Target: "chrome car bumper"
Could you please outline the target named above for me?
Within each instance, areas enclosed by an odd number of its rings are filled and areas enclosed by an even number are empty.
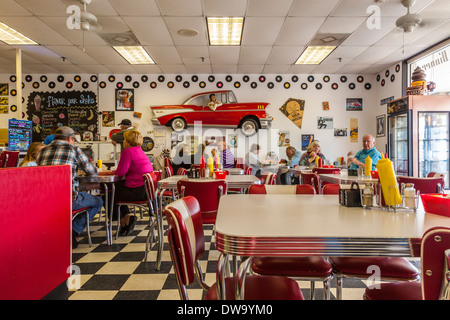
[[[158,122],[158,118],[155,117],[151,119],[152,124],[155,125],[160,125],[159,120]]]
[[[268,129],[272,126],[271,125],[273,118],[271,117],[267,117],[269,118],[260,118],[259,120],[261,127],[261,129]]]

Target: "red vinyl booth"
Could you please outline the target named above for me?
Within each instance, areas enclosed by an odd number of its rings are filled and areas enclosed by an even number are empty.
[[[72,216],[72,199],[71,168],[68,164],[61,166],[28,167],[18,168],[6,168],[0,169],[0,265],[0,300],[33,300],[47,298],[67,298],[68,292],[65,280],[69,279],[72,254],[71,244]]]

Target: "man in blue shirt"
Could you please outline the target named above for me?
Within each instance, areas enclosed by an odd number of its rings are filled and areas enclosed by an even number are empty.
[[[298,152],[295,147],[291,146],[290,146],[286,148],[286,155],[288,158],[288,160],[283,159],[282,158],[280,162],[287,165],[290,168],[294,167],[295,165],[299,165],[299,162],[302,154],[299,150]],[[287,172],[282,174],[281,173],[280,180],[282,184],[285,184],[289,184],[288,185],[292,183],[293,174]]]
[[[372,135],[368,134],[363,137],[363,149],[358,152],[354,157],[352,157],[353,153],[349,152],[348,156],[350,157],[348,159],[349,169],[358,169],[359,166],[364,166],[366,157],[369,156],[372,160],[372,170],[375,170],[377,162],[381,159],[381,154],[375,147],[375,139]]]

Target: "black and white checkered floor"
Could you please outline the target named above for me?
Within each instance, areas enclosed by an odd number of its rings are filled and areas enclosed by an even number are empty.
[[[96,217],[91,223],[91,233],[93,245],[89,247],[85,231],[80,235],[78,248],[73,250],[72,263],[81,269],[80,288],[69,290],[69,300],[180,300],[168,247],[166,236],[165,241],[161,267],[159,271],[155,271],[156,252],[155,248],[150,252],[148,262],[144,261],[145,244],[148,231],[148,216],[144,215],[144,217],[139,219],[133,232],[128,236],[122,236],[117,239],[113,238],[113,246],[106,245],[104,219],[100,225]],[[205,226],[206,251],[202,260],[201,266],[207,283],[211,284],[215,282],[215,274],[219,253],[214,247],[213,226]],[[364,281],[356,279],[344,279],[343,300],[362,300],[364,290],[366,286]],[[196,282],[188,288],[189,299],[194,300],[201,300],[205,293]],[[306,300],[310,297],[309,281],[298,281]],[[323,299],[322,284],[319,280],[316,284],[316,299]],[[335,299],[336,280],[333,278],[331,285],[331,299]],[[419,260],[413,260],[416,266],[420,268]]]

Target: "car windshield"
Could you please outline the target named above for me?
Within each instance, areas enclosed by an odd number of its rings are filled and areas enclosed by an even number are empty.
[[[192,105],[203,106],[207,106],[209,102],[209,96],[207,95],[202,95],[187,99],[183,104],[184,105]]]
[[[233,92],[234,91],[228,91],[228,103],[237,103],[237,100]]]

